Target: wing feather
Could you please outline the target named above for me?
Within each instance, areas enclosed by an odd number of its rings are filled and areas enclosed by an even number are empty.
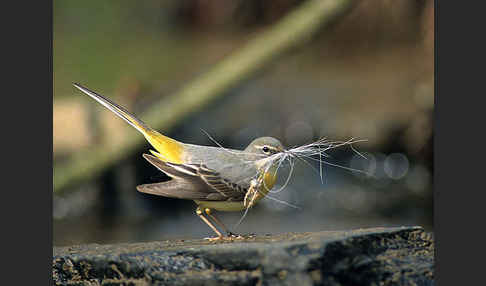
[[[172,178],[170,181],[152,184],[146,184],[137,186],[137,191],[163,196],[184,199],[215,201],[242,201],[246,193],[245,189],[237,184],[233,183],[226,179],[221,177],[219,173],[206,167],[204,164],[177,164],[163,161],[156,157],[148,154],[143,154],[143,157],[153,165]]]

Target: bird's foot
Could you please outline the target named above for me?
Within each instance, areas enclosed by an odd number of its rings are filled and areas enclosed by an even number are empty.
[[[238,234],[232,233],[233,232],[228,232],[227,238],[231,240],[245,239],[244,238],[244,237]]]
[[[226,236],[208,237],[204,239],[212,242],[216,242],[229,241],[233,241],[238,240],[245,239],[245,237],[231,233],[230,233]]]
[[[203,239],[210,241],[208,242],[215,242],[222,241],[226,239],[226,237],[222,236],[218,236],[216,237],[207,237]]]

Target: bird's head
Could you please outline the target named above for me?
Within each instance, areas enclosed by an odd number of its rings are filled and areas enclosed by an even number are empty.
[[[251,142],[244,151],[257,154],[260,154],[266,157],[272,156],[273,155],[284,151],[285,150],[283,145],[278,139],[271,137],[259,137]]]

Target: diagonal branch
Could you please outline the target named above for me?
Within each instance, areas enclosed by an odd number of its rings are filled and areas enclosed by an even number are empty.
[[[226,91],[248,78],[257,71],[267,65],[287,51],[297,46],[304,45],[317,30],[325,26],[351,8],[352,0],[308,0],[291,12],[277,23],[257,36],[243,47],[212,67],[209,71],[190,82],[180,90],[172,95],[165,97],[151,106],[150,110],[139,117],[155,129],[167,131],[172,128],[182,119],[227,93]],[[60,192],[67,187],[88,177],[94,176],[120,161],[144,143],[144,137],[137,134],[127,139],[122,145],[115,149],[99,146],[75,154],[69,161],[54,165],[54,192]]]

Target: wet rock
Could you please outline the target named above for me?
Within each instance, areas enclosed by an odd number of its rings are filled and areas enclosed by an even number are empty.
[[[291,233],[250,237],[240,240],[217,242],[210,242],[206,240],[168,241],[106,245],[93,244],[67,247],[55,247],[53,261],[53,279],[57,285],[300,285],[433,285],[434,251],[434,244],[432,236],[420,227],[402,227],[400,228],[376,228],[345,231],[329,231],[306,233]]]

